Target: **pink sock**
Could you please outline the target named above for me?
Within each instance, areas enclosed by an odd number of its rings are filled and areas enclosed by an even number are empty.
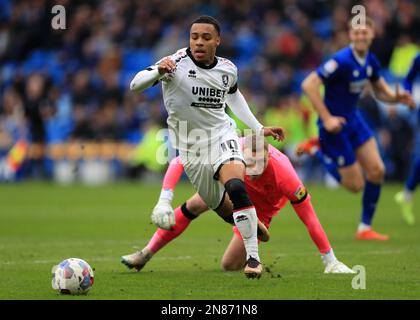
[[[186,217],[182,212],[180,205],[174,210],[175,216],[175,220],[176,224],[172,228],[172,230],[166,230],[158,228],[151,239],[147,245],[148,249],[155,253],[165,246],[168,243],[179,235],[187,228],[191,221],[191,220]]]
[[[303,223],[305,224],[312,239],[318,248],[320,253],[323,254],[327,253],[331,248],[329,241],[325,232],[312,206],[310,199],[310,195],[308,195],[307,199],[301,203],[293,205],[295,211]]]
[[[163,182],[162,189],[167,189],[174,190],[176,186],[176,185],[180,179],[184,170],[184,168],[179,156],[173,159],[172,159],[164,177]]]

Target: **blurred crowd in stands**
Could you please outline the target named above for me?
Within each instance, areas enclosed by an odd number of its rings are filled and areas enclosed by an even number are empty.
[[[334,52],[348,44],[347,27],[353,5],[362,4],[376,23],[376,39],[372,48],[384,68],[383,77],[395,84],[406,74],[420,42],[420,15],[419,2],[415,0],[328,1],[324,0],[243,0],[239,1],[221,0],[126,0],[81,1],[73,0],[0,0],[0,151],[4,156],[19,138],[41,146],[74,142],[118,142],[141,146],[149,130],[166,126],[166,113],[158,85],[141,94],[129,92],[128,85],[134,74],[180,48],[188,46],[189,26],[194,17],[204,14],[215,16],[222,24],[222,43],[217,54],[229,58],[238,66],[239,86],[255,113],[264,123],[280,125],[287,129],[287,141],[276,146],[286,152],[298,166],[314,166],[309,159],[304,160],[305,164],[294,158],[292,150],[297,143],[317,134],[314,111],[301,92],[300,84],[305,75],[316,68]],[[388,179],[400,180],[405,177],[413,147],[414,125],[410,113],[399,106],[386,106],[379,103],[367,92],[359,105],[377,135],[386,164]],[[66,30],[54,30],[51,26],[53,5],[63,5],[66,11]]]

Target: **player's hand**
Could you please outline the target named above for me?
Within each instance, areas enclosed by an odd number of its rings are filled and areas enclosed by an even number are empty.
[[[170,202],[169,200],[159,200],[159,201],[155,207],[154,208],[151,217],[152,222],[158,227],[162,229],[168,230],[172,229],[170,228],[175,225],[175,215]]]
[[[176,69],[176,65],[174,61],[168,58],[167,58],[163,60],[158,64],[158,71],[160,75],[164,75],[164,74],[173,72]]]
[[[339,133],[342,129],[345,124],[346,124],[346,120],[344,117],[336,116],[330,116],[330,117],[323,121],[323,125],[326,130],[327,131],[334,134]]]
[[[282,141],[283,141],[285,137],[285,133],[283,128],[277,127],[263,127],[262,130],[262,132],[265,137],[268,136],[272,136],[275,140]]]
[[[412,110],[414,110],[416,107],[413,97],[411,96],[409,92],[405,91],[401,91],[399,87],[399,84],[397,84],[396,91],[395,96],[396,94],[395,101],[406,105]]]

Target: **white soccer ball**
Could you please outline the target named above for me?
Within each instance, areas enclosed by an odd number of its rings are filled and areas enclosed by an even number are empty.
[[[52,272],[52,288],[63,294],[78,295],[87,293],[93,285],[94,281],[94,274],[92,269],[89,264],[85,261],[81,259],[77,258],[71,258],[63,260],[59,265],[53,267]]]

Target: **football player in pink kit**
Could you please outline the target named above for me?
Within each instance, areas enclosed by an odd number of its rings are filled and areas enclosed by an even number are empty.
[[[272,219],[285,204],[290,201],[294,210],[301,220],[305,224],[312,239],[321,254],[322,259],[325,265],[325,273],[353,273],[355,272],[336,259],[327,237],[310,201],[311,197],[300,180],[288,158],[282,153],[270,145],[264,140],[264,151],[259,157],[257,150],[257,138],[255,135],[240,139],[247,168],[245,183],[247,191],[256,209],[259,220],[268,228]],[[130,268],[141,270],[154,254],[184,231],[193,219],[209,209],[204,202],[198,192],[182,205],[175,209],[175,222],[170,230],[158,229],[144,249],[135,253],[121,257],[123,263]],[[171,204],[174,189],[182,174],[184,169],[179,157],[172,160],[164,178],[160,199],[154,210],[167,211],[168,217],[173,216]],[[227,271],[235,271],[241,269],[246,262],[246,251],[240,234],[236,226],[232,226],[234,234],[222,258],[222,268]]]

